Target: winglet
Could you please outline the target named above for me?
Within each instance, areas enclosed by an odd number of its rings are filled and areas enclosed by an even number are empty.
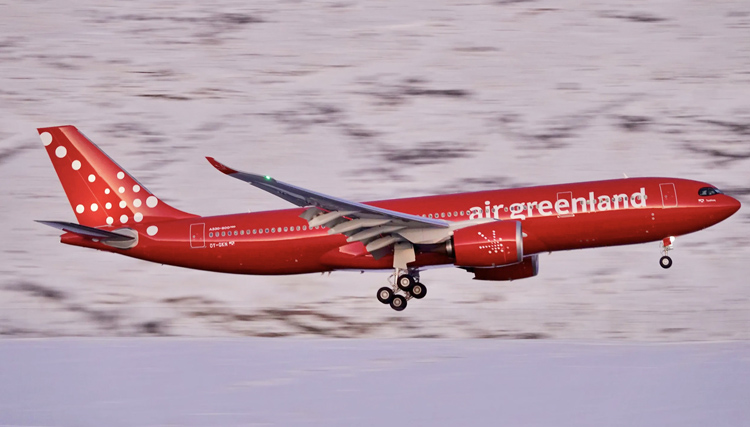
[[[233,174],[239,172],[235,170],[230,168],[223,164],[217,161],[212,157],[206,157],[206,158],[211,164],[213,166],[218,170],[223,173],[228,175]]]

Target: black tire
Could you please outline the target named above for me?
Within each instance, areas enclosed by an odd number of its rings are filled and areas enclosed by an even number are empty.
[[[662,268],[667,269],[671,267],[673,263],[672,259],[668,256],[662,256],[660,259],[660,265]]]
[[[401,295],[394,295],[390,303],[391,308],[396,311],[402,311],[406,308],[407,304],[407,300]]]
[[[421,283],[417,282],[412,286],[411,293],[412,297],[416,299],[421,299],[425,297],[427,292],[427,289],[425,285]]]
[[[410,292],[412,287],[416,282],[413,276],[408,274],[404,274],[399,276],[397,280],[397,284],[400,289],[407,292]]]
[[[386,304],[390,304],[393,298],[394,294],[391,288],[387,287],[383,287],[378,290],[377,294],[377,298],[381,303]]]

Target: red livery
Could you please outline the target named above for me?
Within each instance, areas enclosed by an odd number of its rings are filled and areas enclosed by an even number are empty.
[[[71,125],[38,130],[79,223],[39,221],[64,231],[61,242],[112,252],[159,263],[218,272],[266,275],[297,274],[347,269],[395,269],[390,285],[377,291],[378,300],[400,312],[411,298],[422,299],[428,290],[420,281],[419,271],[429,266],[453,265],[473,273],[476,280],[512,280],[535,276],[538,271],[538,253],[543,252],[662,241],[661,267],[669,268],[673,262],[667,254],[677,236],[697,231],[726,219],[740,208],[740,202],[707,183],[675,178],[632,178],[358,203],[311,191],[272,178],[238,171],[209,158],[209,162],[219,171],[286,200],[298,207],[294,209],[207,217],[190,214],[168,206]]]

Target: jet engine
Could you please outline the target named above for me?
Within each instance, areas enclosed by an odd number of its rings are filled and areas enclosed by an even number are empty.
[[[524,257],[522,262],[512,265],[493,268],[480,268],[472,269],[475,275],[473,280],[504,281],[509,281],[536,276],[539,270],[538,255],[534,255]]]
[[[455,258],[455,265],[463,267],[495,267],[519,263],[523,258],[523,239],[520,221],[497,221],[454,230],[453,239],[447,243],[447,251],[449,255]]]

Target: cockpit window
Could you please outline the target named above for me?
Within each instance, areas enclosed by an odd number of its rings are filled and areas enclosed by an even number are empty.
[[[703,187],[698,191],[699,196],[710,196],[718,194],[722,194],[722,192],[716,188],[712,187]]]

